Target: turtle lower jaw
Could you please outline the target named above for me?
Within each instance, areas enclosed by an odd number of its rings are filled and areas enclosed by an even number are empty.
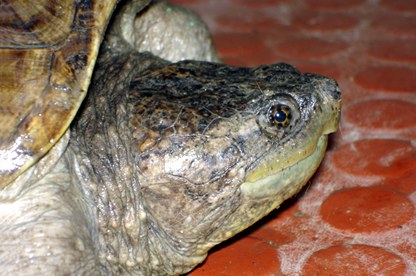
[[[263,177],[255,177],[258,179],[252,182],[247,181],[242,184],[241,187],[242,194],[247,197],[252,199],[259,198],[281,197],[283,192],[288,195],[284,196],[287,198],[299,191],[315,172],[319,166],[324,156],[326,149],[328,137],[327,135],[322,135],[319,139],[315,149],[310,155],[290,166],[283,168],[279,168],[279,170],[271,174],[269,173]],[[287,194],[289,191],[294,191],[290,194]],[[255,171],[253,173],[259,174]]]

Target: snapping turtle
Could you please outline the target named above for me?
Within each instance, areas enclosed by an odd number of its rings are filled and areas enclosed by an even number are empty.
[[[250,68],[234,67],[207,61],[218,61],[205,29],[192,13],[161,2],[132,1],[117,9],[95,65],[98,49],[116,1],[68,1],[60,3],[45,1],[25,2],[13,1],[1,7],[0,52],[1,69],[0,124],[0,259],[1,271],[11,274],[178,274],[186,272],[202,261],[211,247],[232,236],[257,221],[299,190],[316,170],[325,152],[328,134],[337,129],[340,110],[341,94],[335,81],[318,75],[302,74],[292,66],[281,63]],[[177,61],[183,59],[198,59],[202,61]],[[83,101],[88,87],[88,97]]]

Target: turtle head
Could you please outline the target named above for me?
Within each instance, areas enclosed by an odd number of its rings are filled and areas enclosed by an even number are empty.
[[[279,206],[281,202],[298,192],[318,168],[326,149],[328,134],[337,130],[340,113],[341,94],[335,81],[318,75],[302,74],[291,66],[283,63],[248,69],[217,64],[189,62],[185,61],[143,74],[132,82],[141,100],[132,99],[131,112],[136,114],[131,124],[136,152],[135,159],[144,203],[149,215],[163,236],[165,241],[171,239],[180,254],[191,256],[205,256],[207,250],[213,246],[243,230]]]
[[[291,66],[282,63],[254,68],[243,68],[205,62],[187,61],[170,64],[160,61],[143,71],[133,73],[135,58],[128,57],[128,61],[112,59],[109,69],[96,71],[96,79],[80,117],[72,131],[71,148],[79,155],[75,158],[82,161],[77,172],[93,201],[91,206],[97,206],[98,218],[97,223],[99,246],[104,266],[111,267],[111,262],[125,263],[125,270],[149,266],[150,270],[173,274],[186,272],[204,259],[209,249],[253,224],[301,189],[318,167],[325,152],[328,134],[337,130],[342,96],[335,81],[318,75],[302,74]],[[147,60],[139,60],[137,64],[152,64]]]

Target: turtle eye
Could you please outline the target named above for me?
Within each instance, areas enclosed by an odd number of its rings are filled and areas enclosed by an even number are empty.
[[[270,108],[269,111],[269,119],[271,124],[279,128],[283,127],[287,127],[290,123],[292,118],[292,114],[291,109],[289,106],[282,104],[276,104]]]
[[[270,105],[267,105],[260,114],[259,123],[263,130],[274,137],[280,139],[288,135],[294,131],[299,126],[298,122],[301,117],[301,113],[300,108],[297,102],[294,98],[289,95],[285,94],[280,94],[272,96],[270,100],[269,98]]]

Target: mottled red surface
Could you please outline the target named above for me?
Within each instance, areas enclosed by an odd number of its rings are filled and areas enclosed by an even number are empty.
[[[219,247],[213,249],[206,262],[189,274],[193,276],[202,275],[416,275],[416,29],[416,1],[410,0],[232,0],[176,0],[200,13],[213,32],[214,41],[225,63],[250,66],[281,61],[291,63],[303,71],[319,73],[336,78],[343,92],[343,108],[340,131],[332,137],[332,142],[322,166],[306,188],[298,195],[252,228]]]

